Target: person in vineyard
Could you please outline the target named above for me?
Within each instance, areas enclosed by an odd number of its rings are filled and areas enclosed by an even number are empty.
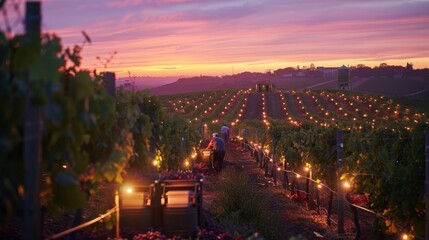
[[[223,124],[223,125],[220,130],[222,139],[223,139],[225,143],[228,143],[229,135],[229,128],[225,125],[227,124]]]
[[[219,135],[219,133],[213,133],[213,137],[208,145],[206,149],[214,149],[213,155],[214,167],[217,172],[219,172],[222,170],[223,162],[225,155],[225,145],[224,141]]]

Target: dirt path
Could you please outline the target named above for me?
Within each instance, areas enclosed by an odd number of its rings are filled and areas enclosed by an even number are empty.
[[[224,167],[228,167],[233,165],[237,166],[247,173],[254,181],[256,187],[260,188],[268,200],[270,210],[277,213],[279,224],[278,228],[282,239],[289,239],[293,237],[301,236],[305,239],[321,239],[320,235],[325,239],[336,239],[336,235],[324,222],[324,218],[314,212],[309,211],[305,205],[301,203],[295,202],[288,197],[287,192],[283,189],[281,185],[274,186],[270,179],[264,177],[264,170],[260,168],[254,157],[247,151],[242,151],[238,145],[232,143],[228,145],[227,154],[225,158]],[[205,209],[208,209],[215,196],[214,186],[216,185],[218,176],[206,176],[204,182],[203,204]]]

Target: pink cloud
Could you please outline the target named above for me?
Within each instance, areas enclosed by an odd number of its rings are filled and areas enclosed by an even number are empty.
[[[202,66],[212,69],[228,65],[259,66],[274,64],[294,64],[298,62],[310,62],[337,61],[354,59],[363,61],[383,59],[404,59],[417,58],[428,59],[429,15],[428,17],[429,2],[421,1],[380,0],[376,1],[362,0],[338,1],[265,0],[257,1],[235,0],[118,0],[68,1],[44,1],[44,30],[58,32],[66,45],[78,44],[84,41],[80,31],[85,30],[93,41],[92,45],[86,47],[84,51],[84,64],[89,67],[100,66],[96,56],[107,56],[114,51],[118,52],[112,63],[113,68],[122,71],[127,68],[180,70],[175,66],[181,66],[181,70],[192,69],[199,72],[203,72]]]

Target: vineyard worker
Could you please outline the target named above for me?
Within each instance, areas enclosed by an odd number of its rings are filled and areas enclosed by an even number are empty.
[[[223,139],[225,143],[227,143],[229,138],[229,129],[224,123],[220,130],[222,139]]]
[[[214,149],[213,155],[214,167],[217,172],[220,172],[222,169],[223,162],[225,155],[225,144],[222,138],[219,137],[219,133],[213,133],[213,137],[208,145],[206,149]]]

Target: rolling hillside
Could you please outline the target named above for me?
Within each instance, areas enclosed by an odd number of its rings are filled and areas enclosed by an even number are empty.
[[[182,79],[172,83],[151,89],[152,94],[157,95],[164,95],[186,93],[226,89],[241,89],[254,87],[256,83],[260,81],[271,82],[276,89],[285,91],[292,90],[301,91],[306,89],[315,90],[337,90],[337,84],[336,79],[332,80],[320,78],[289,78],[274,76],[267,81],[266,75],[257,73],[246,73],[240,75],[217,77],[198,77]],[[355,77],[351,79],[352,92],[379,94],[394,97],[408,97],[429,99],[429,79],[421,77],[400,78],[384,77],[375,77],[359,78]]]
[[[346,126],[373,125],[392,123],[405,126],[420,122],[427,122],[429,114],[429,100],[425,99],[418,100],[405,97],[393,98],[380,95],[375,95],[342,91],[321,90],[287,91],[277,91],[261,93],[249,90],[220,90],[208,92],[200,92],[192,94],[164,96],[160,96],[165,104],[167,111],[179,114],[184,116],[192,121],[203,122],[216,122],[220,120],[224,122],[237,123],[246,120],[268,121],[277,120],[298,124],[306,122],[324,126],[341,124]]]

